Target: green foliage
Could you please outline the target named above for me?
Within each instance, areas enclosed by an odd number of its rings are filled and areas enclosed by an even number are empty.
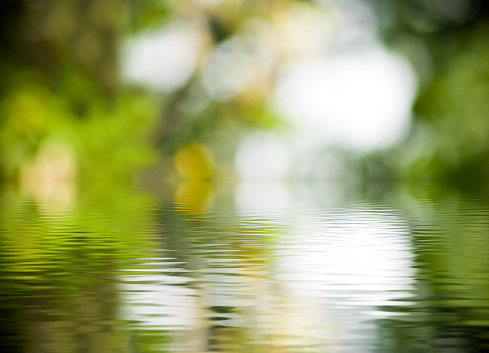
[[[422,175],[450,180],[457,183],[468,184],[478,181],[486,180],[489,175],[489,169],[485,162],[489,156],[489,121],[487,117],[489,113],[489,67],[486,60],[489,55],[489,42],[486,35],[488,30],[488,26],[484,24],[475,28],[468,33],[459,51],[449,58],[435,75],[428,86],[420,94],[415,106],[417,135],[412,138],[417,139],[421,149],[414,163],[413,175]]]
[[[25,166],[29,164],[42,149],[43,145],[53,140],[65,145],[81,175],[96,177],[106,177],[130,173],[131,170],[154,160],[154,154],[146,138],[155,116],[155,105],[147,97],[130,94],[122,94],[110,102],[96,95],[88,96],[85,89],[83,95],[79,94],[82,90],[78,85],[76,79],[67,79],[64,93],[58,94],[36,83],[24,83],[12,89],[0,102],[0,109],[2,117],[2,124],[0,128],[0,148],[2,155],[2,177],[17,177]]]
[[[129,9],[127,13],[131,26],[131,31],[138,31],[161,27],[168,19],[168,17],[172,15],[169,3],[169,1],[153,0],[129,0]]]
[[[247,91],[223,101],[211,97],[202,86],[206,63],[212,55],[228,42],[246,34],[246,24],[249,19],[267,15],[273,9],[278,11],[294,2],[290,0],[281,3],[236,1],[215,5],[187,2],[148,0],[134,0],[121,4],[115,0],[57,1],[39,7],[28,4],[21,5],[20,0],[2,6],[17,30],[13,32],[5,26],[0,26],[0,49],[10,54],[0,58],[0,72],[4,79],[0,87],[0,154],[0,178],[27,179],[41,178],[62,179],[75,177],[110,178],[125,178],[136,173],[140,167],[156,163],[158,151],[165,155],[160,164],[165,171],[173,170],[170,156],[189,142],[199,141],[210,147],[218,162],[217,168],[232,164],[232,153],[239,134],[249,128],[276,128],[280,119],[267,108],[266,102],[272,86],[271,77],[264,77]],[[189,80],[174,92],[162,94],[158,97],[128,90],[121,85],[119,74],[119,47],[126,37],[187,21],[197,27],[203,48],[199,55],[198,64]],[[253,50],[247,49],[242,53],[233,54],[252,56]]]

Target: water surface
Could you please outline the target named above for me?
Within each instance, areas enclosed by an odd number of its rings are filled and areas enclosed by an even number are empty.
[[[193,352],[483,352],[489,343],[489,201],[451,191],[422,187],[414,191],[400,190],[372,195],[364,192],[342,191],[322,185],[310,186],[273,183],[250,183],[222,189],[203,182],[188,182],[166,191],[138,191],[125,188],[88,186],[75,192],[25,191],[5,186],[1,193],[0,234],[1,352]]]

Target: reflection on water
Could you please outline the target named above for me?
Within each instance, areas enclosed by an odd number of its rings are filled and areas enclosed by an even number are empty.
[[[94,186],[70,193],[70,198],[58,197],[56,193],[19,192],[5,186],[1,194],[0,234],[1,352],[11,352],[255,352],[369,352],[482,351],[489,342],[489,203],[448,192],[395,192],[375,197],[318,188],[280,184],[242,184],[233,191],[220,191],[203,182],[187,182],[171,192],[139,192]]]

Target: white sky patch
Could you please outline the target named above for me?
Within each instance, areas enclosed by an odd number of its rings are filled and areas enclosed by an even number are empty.
[[[284,178],[289,172],[289,153],[283,141],[271,134],[261,133],[256,133],[250,135],[242,140],[236,155],[235,162],[236,168],[240,176],[246,179],[266,179],[270,180]]]
[[[196,66],[199,55],[202,45],[201,37],[198,31],[190,26],[178,25],[171,25],[156,31],[145,33],[128,41],[126,45],[123,57],[122,74],[128,81],[146,86],[155,89],[165,91],[173,91],[184,85],[190,77]]]
[[[213,53],[209,56],[205,71],[203,73],[203,85],[212,98],[218,101],[226,101],[245,89],[256,70],[253,66],[253,61],[246,49],[244,40],[238,37],[227,41],[217,47]]]
[[[416,88],[416,80],[412,70],[405,60],[379,46],[372,46],[365,49],[361,49],[327,58],[313,58],[300,61],[285,69],[278,83],[273,99],[273,103],[281,114],[291,121],[300,136],[307,136],[307,143],[311,144],[315,141],[323,141],[323,145],[335,146],[365,152],[389,146],[399,141],[405,134],[409,126],[410,110]]]
[[[239,175],[245,180],[281,178],[333,179],[341,176],[345,168],[338,150],[350,150],[361,154],[389,147],[401,141],[409,129],[412,103],[417,89],[417,81],[413,70],[405,59],[389,51],[379,43],[375,33],[374,18],[367,8],[356,2],[348,2],[349,6],[332,6],[330,12],[321,13],[321,20],[314,21],[312,15],[306,8],[293,11],[283,25],[276,28],[282,39],[281,43],[293,49],[281,49],[286,53],[296,53],[283,62],[270,101],[271,106],[292,126],[290,134],[275,137],[277,141],[272,144],[267,134],[248,135],[238,147],[236,165]],[[294,38],[304,38],[303,47],[294,46]],[[269,156],[278,154],[277,149],[281,151],[276,163]],[[283,159],[287,160],[287,164],[280,164]]]
[[[225,101],[230,99],[242,92],[256,89],[260,90],[269,85],[269,79],[278,61],[278,49],[273,28],[267,20],[255,18],[250,18],[244,25],[242,34],[236,35],[220,44],[215,49],[207,58],[202,75],[202,83],[208,94],[217,101]]]

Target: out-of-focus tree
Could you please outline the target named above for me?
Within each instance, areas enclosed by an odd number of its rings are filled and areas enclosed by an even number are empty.
[[[96,177],[111,177],[128,175],[137,166],[153,160],[152,152],[144,141],[153,120],[154,108],[148,98],[122,90],[118,75],[118,47],[126,16],[123,4],[110,0],[99,1],[41,2],[11,0],[2,3],[2,14],[5,18],[0,29],[2,55],[0,62],[2,77],[0,108],[1,119],[0,130],[0,177],[17,179],[27,183],[35,183],[41,180],[71,180],[80,175]]]
[[[407,2],[394,0],[380,1],[370,1],[385,16],[381,18],[381,26],[384,37],[388,43],[409,57],[420,78],[421,87],[414,108],[414,119],[411,134],[399,148],[384,155],[379,159],[394,167],[396,173],[404,177],[415,178],[440,179],[448,182],[466,186],[475,185],[480,191],[480,183],[473,183],[489,178],[489,170],[485,162],[489,156],[489,127],[487,117],[489,110],[487,97],[489,90],[489,67],[486,62],[488,57],[489,5],[483,1],[469,0],[440,1],[422,0]]]
[[[289,0],[273,1],[155,1],[132,0],[122,3],[114,0],[55,2],[8,0],[1,4],[0,45],[0,72],[2,79],[0,86],[0,177],[17,179],[29,184],[41,179],[73,179],[77,176],[118,178],[133,174],[142,166],[153,164],[163,173],[188,179],[205,179],[231,171],[235,147],[240,133],[252,128],[277,129],[282,124],[269,99],[284,68],[316,50],[328,52],[319,46],[336,37],[334,21],[339,2]],[[488,6],[483,1],[469,0],[433,1],[364,0],[377,10],[380,32],[388,43],[410,58],[420,77],[421,86],[411,135],[399,148],[366,159],[366,174],[375,177],[396,174],[409,177],[432,177],[463,181],[489,175],[489,171],[482,162],[488,155],[486,144],[489,128],[484,117],[489,108],[484,97],[489,84],[485,62]],[[148,55],[139,44],[162,34],[176,38],[179,46],[189,45],[192,49],[182,54],[153,41],[153,49],[163,50],[164,56],[174,56],[186,69],[180,72],[174,70],[173,82],[148,94],[148,87],[129,86],[121,78],[125,59],[135,53],[141,58]],[[321,37],[321,43],[310,43],[305,29],[311,21],[331,21],[331,30]],[[165,63],[153,61],[147,71],[157,73],[165,68]],[[135,66],[145,66],[145,60],[136,61]]]
[[[279,72],[287,62],[301,56],[301,46],[294,36],[293,17],[309,12],[328,12],[328,8],[317,3],[291,0],[257,2],[236,0],[209,2],[194,1],[184,2],[170,2],[167,9],[171,15],[164,24],[163,29],[168,37],[174,36],[191,42],[193,59],[179,83],[161,84],[156,90],[161,98],[163,108],[153,135],[153,139],[165,156],[174,156],[180,176],[190,179],[197,179],[210,176],[217,171],[231,172],[235,146],[240,133],[251,128],[271,129],[281,125],[281,120],[268,103]],[[151,26],[149,30],[141,32],[140,43],[146,39],[152,40],[163,32],[161,28]],[[193,165],[207,165],[208,173],[193,172],[184,165],[187,160]],[[150,80],[157,87],[159,82],[149,72]],[[181,57],[176,60],[185,61],[189,58]],[[138,47],[134,45],[132,49],[136,52]]]
[[[182,161],[191,160],[210,169],[205,174],[181,174],[186,178],[209,178],[227,161],[231,160],[237,135],[245,129],[256,127],[265,128],[276,127],[280,120],[266,104],[278,72],[284,63],[300,54],[290,21],[295,13],[329,10],[317,3],[292,0],[255,2],[251,1],[184,2],[142,1],[133,0],[121,3],[113,0],[94,1],[48,2],[11,0],[1,3],[3,22],[0,27],[0,69],[3,79],[0,88],[0,151],[1,155],[0,172],[1,177],[23,180],[29,183],[42,179],[72,179],[76,176],[107,177],[111,178],[132,174],[140,166],[156,161],[155,146],[164,152],[159,166],[164,170],[185,170]],[[175,89],[151,96],[136,88],[129,89],[120,80],[120,52],[123,39],[158,29],[172,28],[181,24],[194,28],[199,41],[192,73]]]

